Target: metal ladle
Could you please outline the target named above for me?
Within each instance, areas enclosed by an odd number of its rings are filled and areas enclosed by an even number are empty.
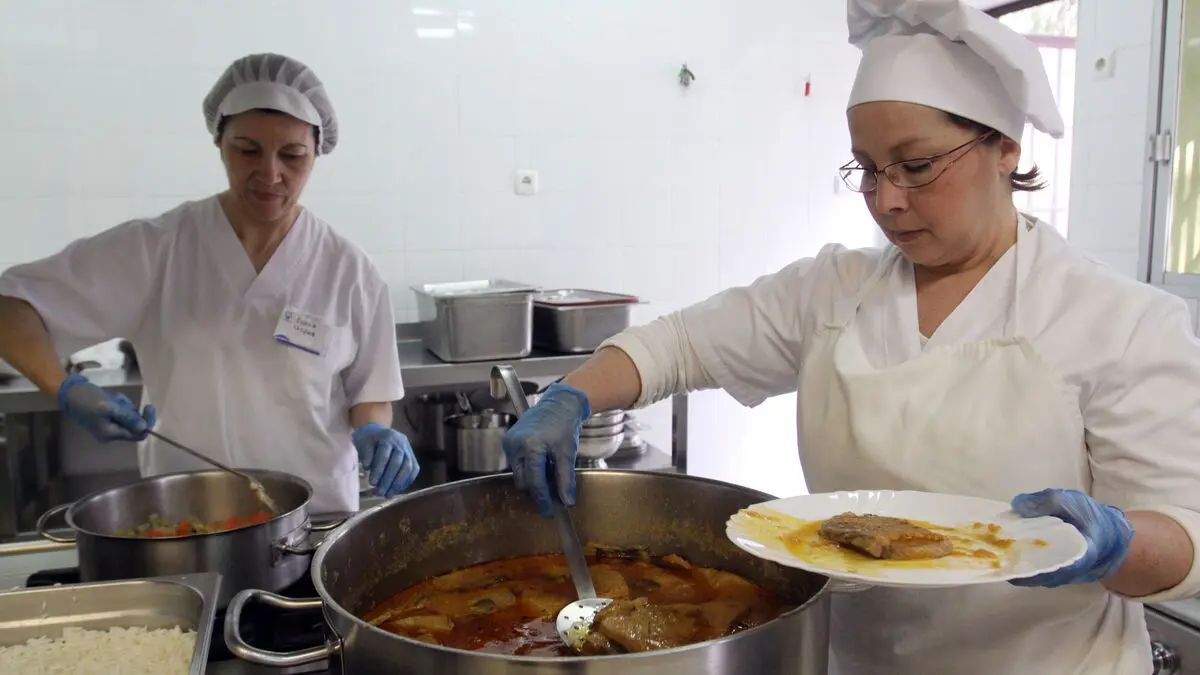
[[[597,597],[594,585],[591,578],[584,551],[570,515],[559,499],[556,487],[552,484],[550,489],[552,513],[562,543],[563,551],[578,598],[560,611],[556,618],[556,627],[562,641],[575,651],[580,651],[598,612],[611,603],[611,599]],[[499,400],[507,396],[512,401],[517,416],[524,414],[529,408],[528,402],[515,371],[511,366],[494,366],[491,373],[490,386],[492,397]]]
[[[150,429],[149,434],[200,460],[217,468],[240,477],[246,480],[259,501],[274,515],[278,515],[280,511],[276,503],[270,498],[261,482],[255,477],[227,466],[220,462],[163,435]]]

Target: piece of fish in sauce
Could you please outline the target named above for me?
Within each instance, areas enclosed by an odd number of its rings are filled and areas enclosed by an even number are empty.
[[[661,568],[649,563],[636,563],[631,567],[630,576],[636,576],[629,584],[631,595],[647,597],[661,603],[685,603],[698,601],[701,592],[694,584],[684,579],[669,570]]]
[[[521,608],[531,617],[554,618],[572,599],[562,595],[551,595],[533,592],[521,593],[519,600]]]
[[[629,652],[640,652],[677,647],[689,644],[695,639],[696,617],[690,608],[677,608],[652,604],[645,598],[637,598],[630,600],[617,600],[597,613],[592,629],[600,631],[607,638]]]
[[[503,567],[482,567],[478,566],[465,568],[442,576],[433,578],[430,582],[435,590],[445,592],[476,590],[491,586],[504,578],[506,571]]]
[[[617,570],[606,564],[589,565],[589,571],[598,597],[616,599],[628,597],[630,590],[625,577]]]
[[[406,633],[427,634],[443,634],[450,633],[454,628],[454,622],[448,617],[437,614],[425,614],[398,618],[390,620],[383,625]]]
[[[848,512],[830,518],[821,524],[818,532],[821,537],[840,545],[848,547],[877,559],[900,560],[936,559],[950,555],[954,549],[953,542],[946,535],[924,528],[904,519],[868,514],[857,514]]]
[[[513,606],[516,602],[516,596],[506,588],[493,588],[472,591],[450,592],[432,595],[424,604],[421,609],[447,616],[454,619],[469,615],[481,613],[488,613],[488,607],[492,612],[498,607]]]

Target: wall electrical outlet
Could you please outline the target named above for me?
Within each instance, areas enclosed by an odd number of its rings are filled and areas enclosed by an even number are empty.
[[[538,172],[535,170],[518,170],[516,173],[515,190],[518,195],[529,196],[537,194],[538,190]]]
[[[1093,64],[1093,78],[1098,81],[1111,79],[1115,75],[1116,61],[1116,54],[1115,51],[1096,58]]]

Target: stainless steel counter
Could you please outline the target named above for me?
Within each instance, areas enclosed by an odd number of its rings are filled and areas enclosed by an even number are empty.
[[[486,384],[493,366],[503,363],[513,364],[523,379],[530,380],[561,377],[584,363],[591,354],[564,355],[535,350],[531,356],[524,359],[465,363],[446,363],[425,349],[419,340],[408,338],[397,341],[404,385],[407,390],[430,389],[449,389]],[[22,377],[0,385],[0,414],[57,411],[57,404],[53,399],[40,392],[32,382]],[[140,395],[142,384],[141,375],[117,370],[88,370],[88,378],[97,385],[118,393],[124,394],[134,400]]]

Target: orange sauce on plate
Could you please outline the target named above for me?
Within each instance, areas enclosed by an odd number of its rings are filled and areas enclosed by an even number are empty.
[[[782,549],[796,558],[825,569],[867,576],[879,576],[895,570],[921,569],[960,570],[989,570],[1000,569],[1013,560],[1016,540],[1005,535],[1000,526],[992,523],[974,522],[950,526],[911,519],[907,521],[948,537],[953,545],[952,553],[939,559],[899,560],[878,559],[828,540],[818,533],[824,520],[806,521],[763,509],[741,511],[738,515],[743,516],[742,525],[753,534],[756,541],[773,548]],[[1034,539],[1032,545],[1047,546],[1046,542]]]

